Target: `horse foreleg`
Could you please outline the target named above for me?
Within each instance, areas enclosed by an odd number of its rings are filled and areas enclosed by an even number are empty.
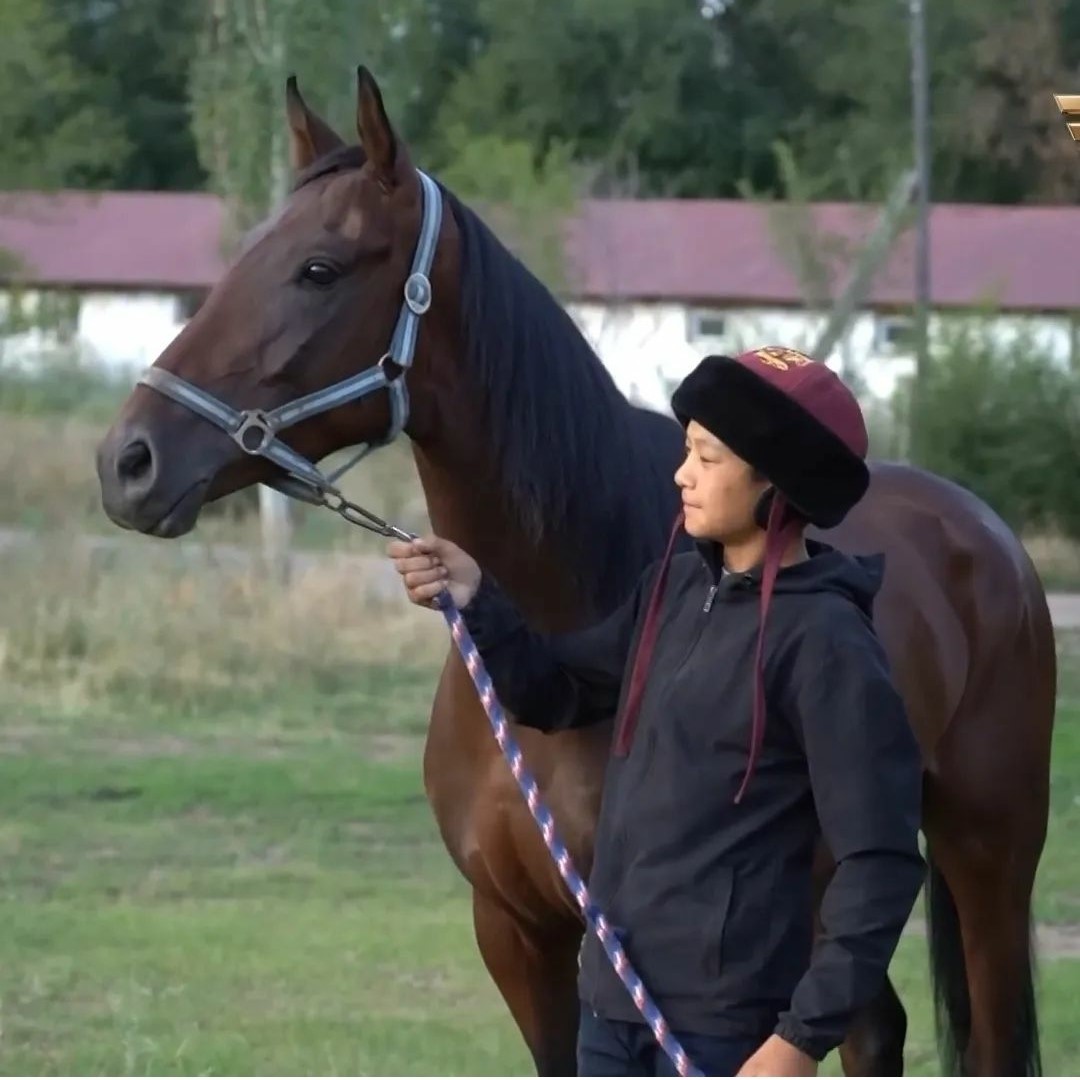
[[[907,1031],[907,1016],[903,1005],[890,980],[886,977],[882,990],[870,1005],[858,1013],[839,1052],[844,1074],[850,1076],[903,1076],[904,1047]]]
[[[502,904],[473,890],[473,907],[475,934],[485,966],[507,1004],[533,1058],[539,1076],[577,1076],[576,1047],[578,1025],[577,958],[581,935],[569,921],[560,929],[540,934],[522,922]]]

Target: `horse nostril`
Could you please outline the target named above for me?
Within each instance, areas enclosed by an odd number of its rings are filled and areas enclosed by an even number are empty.
[[[143,439],[137,438],[125,445],[118,456],[117,463],[117,475],[121,482],[125,484],[136,483],[144,479],[152,472],[153,464],[153,455],[149,444]]]

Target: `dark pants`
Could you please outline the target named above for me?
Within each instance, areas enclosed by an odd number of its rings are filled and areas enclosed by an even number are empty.
[[[672,1077],[678,1075],[673,1063],[657,1042],[652,1032],[645,1023],[611,1020],[598,1016],[587,1006],[582,1006],[579,1030],[577,1055],[579,1076],[645,1076]],[[746,1061],[762,1044],[764,1037],[754,1039],[674,1033],[696,1070],[708,1076],[734,1076]]]

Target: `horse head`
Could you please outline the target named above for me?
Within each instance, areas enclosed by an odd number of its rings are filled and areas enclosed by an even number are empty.
[[[390,124],[376,80],[363,66],[358,70],[357,129],[360,145],[348,146],[304,101],[293,77],[287,81],[285,103],[295,181],[286,201],[248,237],[198,313],[174,339],[132,391],[98,448],[97,464],[104,509],[117,525],[162,537],[179,537],[193,528],[204,504],[255,483],[303,485],[310,494],[320,489],[320,474],[313,464],[346,445],[378,446],[407,428],[412,436],[423,423],[412,384],[423,378],[424,352],[417,349],[418,322],[441,317],[428,309],[443,274],[444,294],[454,293],[442,232],[454,233],[453,221],[442,216],[440,188],[413,167],[407,148]],[[444,318],[457,310],[453,296],[441,303]]]

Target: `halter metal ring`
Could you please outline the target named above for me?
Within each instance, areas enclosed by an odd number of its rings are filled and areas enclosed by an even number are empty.
[[[396,381],[403,373],[405,369],[393,356],[389,351],[381,357],[377,363],[377,367],[382,371],[384,379],[388,385]]]
[[[430,307],[432,299],[432,289],[428,278],[423,272],[415,272],[409,276],[404,285],[404,298],[407,305],[412,312],[417,315],[423,315]]]
[[[232,434],[233,439],[246,453],[259,456],[274,437],[271,421],[262,410],[254,409],[245,411],[240,425]],[[248,439],[249,432],[254,432],[258,434],[258,444],[251,444]]]

